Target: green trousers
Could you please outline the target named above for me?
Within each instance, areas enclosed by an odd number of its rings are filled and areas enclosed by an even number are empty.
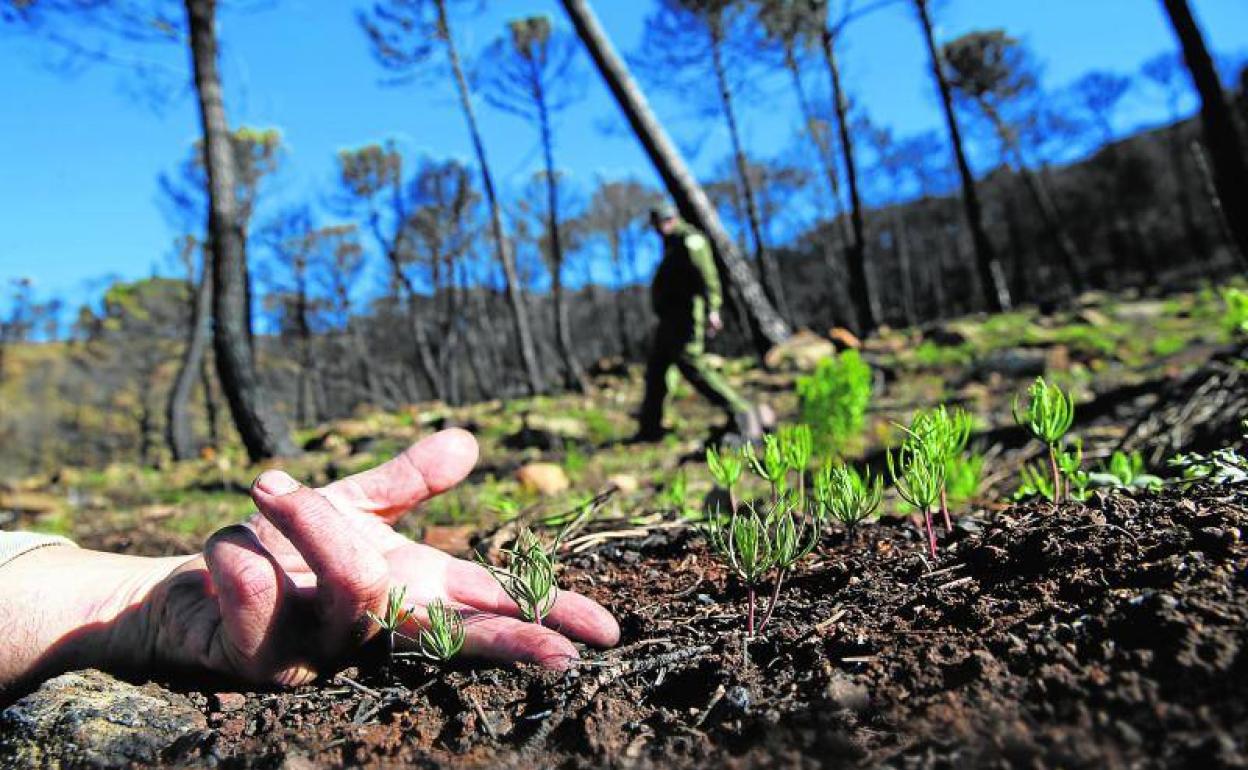
[[[710,366],[705,353],[705,313],[700,303],[696,303],[691,313],[661,317],[655,333],[645,375],[645,393],[640,416],[640,433],[656,435],[661,432],[664,400],[667,394],[667,370],[675,365],[697,392],[732,417],[738,413],[749,411],[753,406],[732,388],[720,373]]]

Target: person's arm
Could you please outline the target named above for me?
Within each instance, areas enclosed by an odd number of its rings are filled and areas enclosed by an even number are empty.
[[[713,333],[723,327],[720,318],[720,309],[722,305],[722,287],[712,248],[707,238],[700,233],[693,232],[686,236],[685,244],[690,260],[702,278],[703,294],[706,304],[708,326]]]
[[[206,673],[257,684],[296,685],[335,670],[378,631],[368,614],[383,611],[390,589],[402,589],[414,615],[405,633],[416,636],[427,605],[438,600],[472,615],[463,647],[466,655],[564,668],[578,656],[572,640],[608,647],[619,641],[619,627],[606,609],[573,591],[560,592],[543,626],[518,619],[519,611],[486,568],[406,539],[391,527],[417,504],[460,483],[478,458],[475,440],[465,431],[447,430],[421,441],[390,462],[319,489],[304,486],[280,470],[268,470],[258,478],[250,493],[259,512],[245,524],[228,525],[209,538],[201,554],[161,559],[118,555],[59,545],[28,551],[0,567],[0,702],[15,691],[66,670],[95,667],[116,673],[150,677],[179,672]]]

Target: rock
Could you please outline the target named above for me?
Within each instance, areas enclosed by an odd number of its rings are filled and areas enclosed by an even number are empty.
[[[788,369],[800,371],[813,371],[820,361],[835,354],[836,346],[829,340],[822,337],[807,329],[801,329],[786,340],[770,349],[764,357],[764,363],[770,369]]]
[[[628,474],[615,474],[608,477],[607,483],[623,494],[631,494],[637,492],[640,487],[640,483],[636,477]]]
[[[840,672],[834,672],[826,688],[827,697],[841,708],[856,712],[861,712],[866,710],[870,703],[869,693],[866,687],[856,682],[850,677]]]
[[[246,697],[242,693],[232,692],[217,693],[213,697],[213,705],[216,710],[222,712],[231,712],[241,710],[246,704]]]
[[[0,510],[7,511],[20,515],[36,516],[54,513],[62,508],[65,503],[64,499],[58,496],[45,493],[29,491],[16,491],[14,492],[0,493]]]
[[[834,327],[828,331],[828,337],[839,349],[859,349],[863,346],[861,340],[849,330],[842,327]]]
[[[516,474],[517,479],[523,488],[536,492],[544,496],[553,496],[567,490],[570,486],[570,481],[561,466],[551,463],[533,463],[520,467]]]
[[[513,449],[535,448],[545,451],[558,451],[563,449],[569,444],[588,444],[588,431],[584,422],[575,418],[557,415],[551,416],[529,413],[522,416],[522,424],[519,430],[504,439],[504,445]]]
[[[968,335],[955,323],[949,323],[924,332],[923,339],[936,345],[946,347],[955,347],[965,344],[968,340]]]
[[[1059,371],[1063,372],[1071,370],[1071,360],[1070,351],[1068,347],[1064,345],[1057,345],[1048,349],[1046,356],[1046,370],[1050,372]]]
[[[100,671],[90,670],[61,675],[44,683],[40,688],[0,712],[0,767],[85,767],[118,768],[141,764],[155,764],[170,760],[168,754],[176,742],[208,727],[204,716],[184,696],[169,692],[153,684],[139,686],[123,683]]]

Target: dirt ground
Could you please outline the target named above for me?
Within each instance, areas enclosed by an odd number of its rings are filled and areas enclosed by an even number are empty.
[[[916,529],[901,518],[866,528],[852,544],[835,532],[794,576],[765,635],[746,644],[742,632],[743,588],[727,577],[696,530],[662,530],[639,541],[607,542],[568,558],[562,584],[600,600],[622,620],[623,642],[615,651],[586,652],[582,664],[563,674],[522,668],[440,671],[419,663],[399,662],[388,672],[368,664],[324,685],[286,693],[193,694],[211,729],[180,749],[173,762],[234,767],[372,766],[509,767],[1018,767],[1027,768],[1246,767],[1248,755],[1248,490],[1208,487],[1138,496],[1098,496],[1087,504],[1017,506],[990,517],[961,519],[936,562],[925,559]]]

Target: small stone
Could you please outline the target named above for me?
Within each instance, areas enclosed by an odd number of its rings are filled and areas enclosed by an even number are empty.
[[[640,483],[636,477],[629,474],[615,474],[608,477],[607,483],[623,494],[631,494],[637,492],[640,487]]]
[[[695,600],[700,604],[709,606],[715,604],[715,600],[707,594],[703,593],[699,593],[695,595]]]
[[[728,689],[725,695],[724,701],[730,708],[741,713],[748,713],[752,702],[750,691],[745,687],[737,685]]]
[[[531,463],[518,469],[516,476],[521,486],[528,490],[544,496],[553,496],[565,491],[570,487],[570,482],[562,467],[552,463]]]
[[[863,712],[869,705],[869,693],[866,687],[856,682],[850,677],[837,671],[832,676],[825,690],[827,697],[841,708],[855,712]]]
[[[214,695],[213,706],[216,710],[225,713],[241,710],[246,704],[246,699],[245,695],[235,692],[222,692]]]

